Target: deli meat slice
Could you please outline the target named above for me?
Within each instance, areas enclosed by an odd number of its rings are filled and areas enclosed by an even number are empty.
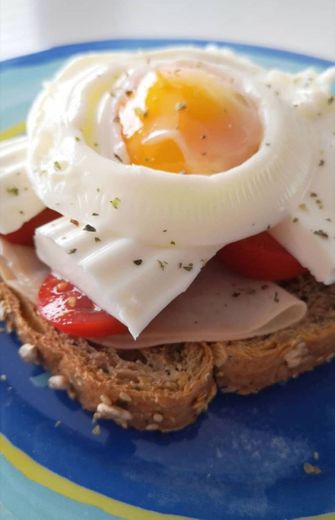
[[[32,247],[18,245],[10,243],[0,238],[0,276],[7,285],[20,293],[27,298],[35,303],[40,286],[50,270],[38,259]]]
[[[307,309],[306,304],[274,283],[249,280],[225,271],[214,258],[203,269],[191,286],[164,309],[148,326],[135,341],[130,334],[117,335],[106,338],[99,338],[99,344],[120,348],[141,348],[164,344],[183,342],[213,341],[242,339],[271,333],[295,324],[303,318]],[[0,239],[0,275],[7,284],[35,303],[39,287],[49,270],[36,256],[34,250],[29,247],[14,245]]]
[[[268,334],[293,325],[303,318],[307,310],[306,304],[277,285],[273,283],[250,280],[223,270],[221,265],[214,258],[205,267],[190,287],[165,308],[148,326],[135,341],[128,333],[107,338],[98,342],[117,348],[143,348],[161,344],[167,344],[183,342],[215,341],[241,339]]]

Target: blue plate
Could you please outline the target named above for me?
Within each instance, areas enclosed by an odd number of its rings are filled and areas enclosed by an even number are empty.
[[[123,430],[111,423],[101,422],[101,435],[92,434],[91,415],[85,412],[64,394],[51,391],[46,387],[47,375],[41,369],[22,363],[17,354],[19,343],[15,335],[1,331],[0,336],[0,374],[2,446],[0,519],[30,520],[49,519],[59,520],[124,518],[134,520],[186,518],[237,520],[279,520],[335,512],[335,364],[329,364],[284,385],[277,385],[255,396],[241,397],[232,395],[218,396],[203,417],[195,424],[180,432],[165,435]],[[70,55],[94,50],[147,48],[186,42],[171,40],[119,40],[65,46],[1,63],[1,136],[8,137],[20,131],[30,105],[44,80],[50,77]],[[311,66],[321,70],[330,65],[329,61],[272,49],[225,43],[265,66],[294,71]],[[306,461],[321,468],[321,474],[306,474],[303,467]]]

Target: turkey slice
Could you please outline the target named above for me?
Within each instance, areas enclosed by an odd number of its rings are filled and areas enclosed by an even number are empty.
[[[8,286],[17,291],[30,300],[35,303],[40,285],[50,271],[37,257],[33,248],[31,247],[12,244],[0,238],[0,276]]]
[[[187,342],[213,341],[243,339],[275,332],[293,325],[303,318],[307,310],[306,304],[279,286],[273,283],[249,280],[224,270],[215,259],[209,262],[189,288],[165,308],[148,326],[135,341],[130,334],[117,335],[99,339],[99,344],[119,348],[141,348],[164,344]],[[5,283],[35,303],[39,287],[50,270],[37,258],[33,248],[11,244],[0,238],[0,275]]]

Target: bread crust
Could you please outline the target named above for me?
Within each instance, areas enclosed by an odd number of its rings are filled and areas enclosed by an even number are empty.
[[[92,344],[85,340],[71,337],[56,330],[37,315],[31,303],[17,294],[3,283],[0,283],[0,296],[8,326],[16,331],[22,342],[34,346],[35,360],[47,368],[51,373],[62,377],[57,379],[59,388],[66,389],[70,397],[78,399],[84,408],[93,412],[95,419],[111,419],[123,427],[132,427],[142,430],[172,431],[180,429],[195,421],[198,415],[207,409],[218,388],[224,392],[235,392],[243,395],[253,393],[275,383],[285,381],[332,359],[335,355],[335,285],[327,287],[317,283],[310,277],[304,277],[289,283],[288,290],[306,301],[308,305],[308,315],[297,325],[262,338],[212,343],[189,343],[160,346],[147,349],[124,351]]]
[[[123,427],[129,426],[142,430],[155,431],[171,431],[180,429],[195,421],[198,415],[207,409],[208,404],[216,393],[217,389],[214,379],[212,350],[207,344],[195,345],[188,344],[156,347],[139,351],[118,351],[114,349],[91,344],[85,340],[71,337],[56,330],[37,316],[31,303],[21,298],[4,284],[0,282],[0,297],[9,329],[15,329],[22,342],[32,345],[35,349],[35,359],[53,374],[62,376],[61,388],[67,390],[70,397],[78,399],[84,408],[93,412],[95,418],[111,419]]]
[[[215,363],[215,378],[220,389],[225,393],[236,392],[243,395],[257,392],[262,389],[275,383],[285,381],[324,363],[332,360],[335,356],[335,285],[327,286],[317,283],[310,275],[285,283],[287,290],[307,302],[308,311],[304,319],[296,325],[267,336],[238,341],[219,342],[212,345]]]

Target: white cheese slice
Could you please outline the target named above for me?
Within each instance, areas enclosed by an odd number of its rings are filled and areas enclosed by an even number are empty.
[[[306,304],[277,285],[272,283],[250,280],[233,274],[223,269],[217,260],[213,259],[208,263],[188,290],[173,301],[152,321],[135,341],[129,334],[117,335],[105,338],[99,343],[117,348],[143,348],[163,344],[182,342],[218,341],[243,339],[272,333],[295,324],[303,318],[307,309]]]
[[[206,265],[189,289],[179,296],[160,313],[141,334],[137,340],[133,339],[129,333],[92,341],[117,348],[140,348],[179,342],[202,341],[221,341],[247,338],[271,333],[293,325],[305,316],[306,304],[275,284],[250,280],[231,274],[213,260]],[[0,275],[7,284],[35,303],[40,285],[50,270],[37,259],[33,248],[10,244],[0,239]]]
[[[43,210],[45,206],[42,202],[35,194],[32,188],[27,174],[26,165],[27,140],[25,136],[9,140],[0,142],[0,233],[7,234],[17,230],[26,222]]]
[[[113,236],[108,230],[98,232],[90,225],[86,231],[83,226],[77,226],[63,217],[37,229],[35,239],[37,256],[56,273],[69,280],[84,292],[100,307],[126,325],[133,336],[137,337],[153,318],[175,298],[189,287],[208,259],[214,255],[217,249],[212,247],[192,248],[182,248],[170,243],[165,247],[146,246],[132,239]]]
[[[311,186],[301,203],[292,215],[273,229],[271,233],[303,266],[307,267],[312,274],[317,280],[326,284],[335,283],[335,105],[335,100],[322,115],[316,115],[315,124],[319,127],[320,143],[320,155]]]

